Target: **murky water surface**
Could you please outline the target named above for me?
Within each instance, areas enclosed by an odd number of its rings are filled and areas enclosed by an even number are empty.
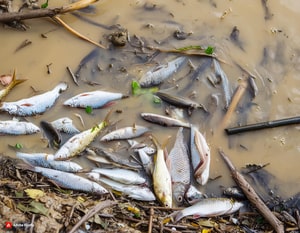
[[[165,113],[166,104],[154,104],[151,94],[136,96],[131,95],[131,82],[140,78],[142,74],[158,63],[163,64],[179,55],[162,53],[149,60],[154,52],[145,47],[158,47],[164,49],[172,49],[192,45],[213,46],[218,57],[222,60],[221,65],[227,75],[232,91],[236,89],[241,79],[245,79],[248,75],[239,66],[255,76],[255,81],[258,88],[257,96],[252,100],[247,96],[230,118],[229,125],[247,124],[296,116],[300,114],[300,80],[299,76],[300,64],[300,32],[298,24],[300,17],[300,2],[296,0],[284,1],[268,1],[266,7],[259,1],[203,1],[199,0],[181,1],[168,0],[164,1],[127,1],[105,0],[94,4],[97,10],[93,13],[78,13],[83,17],[106,26],[118,24],[127,30],[133,46],[128,44],[124,47],[113,47],[107,39],[108,35],[116,31],[115,26],[110,29],[93,25],[71,14],[60,16],[66,23],[88,37],[107,46],[109,50],[97,49],[96,56],[83,67],[80,73],[79,86],[75,85],[66,69],[67,65],[75,72],[81,60],[96,47],[73,36],[63,28],[47,18],[30,20],[24,22],[31,28],[23,32],[4,27],[0,27],[0,74],[12,73],[16,67],[18,78],[27,78],[26,82],[19,85],[6,97],[5,101],[14,101],[50,90],[61,81],[67,82],[69,87],[56,102],[55,106],[42,115],[25,118],[29,121],[39,125],[41,120],[52,121],[61,117],[70,117],[78,128],[83,130],[91,127],[104,118],[109,108],[93,110],[93,114],[87,114],[84,109],[68,108],[62,105],[65,100],[83,91],[90,91],[98,89],[129,94],[129,98],[117,102],[111,107],[114,111],[111,117],[111,122],[117,122],[116,127],[130,126],[135,123],[149,127],[154,135],[162,142],[169,136],[173,136],[167,146],[171,150],[177,132],[177,128],[166,128],[143,121],[138,114],[143,112]],[[191,67],[187,64],[181,70],[161,85],[160,90],[177,86],[172,92],[192,99],[208,107],[210,94],[216,94],[219,98],[219,104],[216,111],[208,117],[200,110],[195,110],[191,117],[184,111],[184,119],[198,126],[210,145],[212,158],[210,178],[222,177],[208,183],[202,190],[208,193],[219,193],[221,185],[226,186],[233,184],[227,168],[218,153],[218,148],[222,148],[228,155],[239,169],[247,164],[270,164],[265,168],[276,177],[276,184],[282,194],[290,196],[299,191],[299,182],[300,178],[299,165],[300,148],[298,135],[300,126],[295,125],[229,136],[225,134],[220,124],[225,112],[221,85],[214,86],[207,80],[213,70],[211,66],[199,75],[198,80],[192,81]],[[54,149],[48,148],[41,134],[26,136],[1,136],[0,145],[0,153],[14,157],[16,152],[7,145],[22,144],[25,152],[38,152],[47,151],[54,154]],[[207,59],[199,56],[187,56],[196,68]],[[175,30],[187,33],[186,40],[179,40],[174,37]],[[16,52],[14,51],[25,40],[30,40],[32,44]],[[50,7],[59,6],[64,1],[50,1]],[[235,26],[239,33],[235,39],[230,36]],[[5,120],[13,118],[5,113],[1,113],[0,119]],[[75,114],[80,114],[85,122],[83,127]],[[90,165],[83,157],[78,160],[86,166]],[[118,148],[117,143],[109,143],[111,147]],[[99,144],[99,137],[93,144]],[[140,41],[145,48],[141,50]],[[189,133],[186,129],[186,135],[188,140]],[[50,74],[46,73],[49,65]],[[89,85],[94,82],[100,85]],[[45,39],[41,34],[47,35]]]

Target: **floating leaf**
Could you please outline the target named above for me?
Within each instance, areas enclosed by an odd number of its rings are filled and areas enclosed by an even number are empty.
[[[138,82],[136,81],[132,81],[131,88],[132,86],[132,94],[135,95],[137,94],[137,91],[138,93],[141,88]]]
[[[23,145],[19,143],[16,143],[15,146],[16,149],[22,149],[23,147]]]
[[[90,106],[87,106],[85,109],[85,110],[87,114],[91,114],[93,110],[94,109]]]
[[[47,8],[48,6],[48,1],[50,0],[46,0],[46,2],[41,5],[41,8]]]
[[[153,103],[158,104],[162,103],[161,102],[161,99],[159,97],[155,96],[153,96]]]
[[[205,49],[205,53],[209,55],[213,54],[214,50],[214,47],[210,46],[209,46]]]
[[[42,190],[36,189],[26,189],[25,191],[28,196],[33,199],[36,199],[44,196],[45,194]]]
[[[147,88],[141,88],[139,83],[136,81],[132,81],[131,88],[132,86],[132,93],[133,95],[137,95],[149,93],[154,93],[158,91],[158,88],[157,87]]]

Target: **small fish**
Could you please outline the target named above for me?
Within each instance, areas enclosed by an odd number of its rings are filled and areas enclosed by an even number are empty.
[[[143,167],[145,171],[148,175],[152,175],[154,167],[153,161],[151,157],[142,149],[139,149],[138,152],[139,157]]]
[[[227,187],[229,188],[225,188],[223,191],[223,194],[227,196],[228,197],[234,198],[237,199],[246,199],[245,195],[242,190],[236,187]]]
[[[48,109],[52,107],[62,91],[65,91],[68,87],[66,83],[60,83],[52,90],[39,95],[36,95],[32,97],[14,102],[3,102],[0,106],[0,111],[5,111],[12,115],[23,116],[30,116],[43,113]]]
[[[185,195],[185,199],[188,203],[188,204],[192,205],[199,201],[205,197],[206,196],[195,187],[196,186],[191,185],[190,186],[186,192]]]
[[[102,122],[95,126],[90,129],[84,131],[80,133],[75,135],[62,145],[60,149],[54,154],[55,160],[65,160],[74,156],[78,154],[84,150],[96,137],[101,131],[104,128],[108,125],[107,119],[109,115],[109,113]]]
[[[170,166],[170,171],[172,183],[173,197],[175,201],[178,206],[182,205],[184,200],[184,196],[191,183],[190,175],[191,173],[189,157],[186,145],[184,141],[183,129],[181,126],[178,131],[176,136],[176,140],[173,147],[170,152],[167,158],[167,162]]]
[[[61,143],[61,135],[56,128],[54,128],[52,124],[46,121],[43,121],[43,119],[40,123],[41,126],[44,131],[45,134],[50,143],[51,146],[59,148],[59,147]]]
[[[224,98],[225,104],[225,108],[226,110],[229,106],[231,100],[232,90],[231,92],[230,87],[228,79],[225,73],[222,69],[219,63],[216,59],[213,59],[213,62],[215,70],[216,77],[221,81],[221,83],[223,91]]]
[[[191,206],[177,212],[175,212],[175,215],[174,222],[177,222],[183,218],[187,216],[193,215],[194,218],[207,217],[214,217],[223,215],[227,214],[231,214],[239,210],[243,205],[243,203],[227,198],[207,198],[202,200]]]
[[[189,128],[190,126],[190,124],[186,122],[181,121],[173,118],[157,114],[151,113],[141,113],[141,117],[145,120],[150,122],[159,124],[160,125],[170,127],[174,126],[185,127]]]
[[[156,140],[156,139],[152,138],[157,148],[157,152],[156,157],[154,160],[154,168],[152,176],[153,178],[153,188],[156,195],[160,202],[166,207],[172,207],[172,182],[168,167],[167,166],[165,159],[164,151],[161,147]]]
[[[39,167],[37,166],[30,169],[34,171],[35,172],[40,173],[44,176],[52,180],[58,185],[64,188],[86,192],[100,195],[108,193],[108,191],[98,183],[94,182],[80,176],[76,175],[72,173],[65,172],[47,168]]]
[[[119,182],[125,184],[131,184],[133,185],[144,184],[146,181],[147,180],[138,173],[137,172],[125,169],[117,168],[110,169],[108,168],[95,168],[90,172],[98,173],[107,177],[111,179]]]
[[[63,117],[51,122],[51,123],[55,129],[56,128],[58,131],[63,132],[69,134],[76,134],[81,132],[73,125],[73,124],[71,119],[67,117]]]
[[[49,168],[66,172],[79,172],[83,170],[83,168],[78,164],[74,162],[70,161],[58,161],[54,160],[54,155],[45,153],[30,153],[17,152],[15,156],[21,159],[25,162],[28,163],[33,166],[37,166],[47,168]]]
[[[1,90],[0,93],[0,101],[6,96],[7,96],[8,93],[17,85],[27,80],[25,79],[18,79],[17,81],[16,76],[16,71],[15,69],[13,75],[12,80],[6,88]]]
[[[176,73],[186,60],[186,58],[184,57],[179,57],[171,61],[166,64],[155,67],[151,70],[145,73],[142,77],[139,82],[141,87],[149,87],[153,86],[158,85],[168,78],[173,74]]]
[[[192,166],[194,170],[194,176],[196,180],[199,184],[204,185],[207,183],[209,177],[210,163],[210,150],[204,137],[200,132],[195,126],[191,126],[191,131],[190,147]]]
[[[146,154],[154,154],[156,151],[156,149],[150,146],[145,145],[147,144],[140,143],[134,140],[130,140],[131,139],[127,140],[127,141],[131,147],[131,149],[132,149],[136,152],[141,151],[139,150],[143,150]]]
[[[85,108],[89,106],[95,109],[100,108],[110,103],[115,100],[118,100],[123,98],[127,98],[129,96],[126,96],[121,93],[117,93],[101,91],[93,91],[91,92],[85,92],[77,95],[65,101],[64,104],[65,105],[72,107]]]
[[[113,189],[123,193],[129,197],[136,200],[145,201],[152,201],[156,200],[156,198],[152,191],[147,187],[146,186],[132,185],[126,185],[100,176],[98,173],[92,173],[92,172],[87,175],[91,178],[96,181],[99,181],[109,186]]]
[[[21,135],[32,134],[40,132],[40,128],[34,124],[29,122],[23,122],[15,120],[9,120],[5,121],[0,121],[0,134],[13,135]]]
[[[123,139],[129,139],[133,138],[138,137],[149,131],[150,130],[146,127],[136,125],[132,127],[126,127],[118,129],[107,134],[100,139],[100,141],[107,141]]]
[[[183,108],[187,108],[188,110],[189,115],[191,115],[192,111],[195,109],[200,108],[207,112],[206,108],[203,105],[184,97],[170,94],[164,91],[159,91],[154,94],[164,101],[175,106]]]

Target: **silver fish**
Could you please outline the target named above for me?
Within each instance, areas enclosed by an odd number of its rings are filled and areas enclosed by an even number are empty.
[[[131,149],[132,149],[136,152],[141,151],[139,150],[143,150],[146,154],[154,154],[156,151],[156,149],[150,146],[145,145],[147,144],[140,143],[134,140],[130,140],[131,139],[127,140],[127,141],[131,147]]]
[[[194,204],[204,198],[205,198],[205,195],[194,186],[192,185],[190,185],[190,186],[186,192],[185,194],[185,198],[187,202],[191,205]]]
[[[220,79],[223,91],[225,103],[225,108],[226,110],[229,106],[231,100],[232,90],[231,92],[230,87],[228,79],[225,73],[222,69],[217,59],[213,59],[213,62],[215,70],[216,76]]]
[[[148,87],[156,85],[158,85],[168,78],[173,74],[177,72],[179,68],[183,65],[187,58],[183,57],[179,57],[171,61],[166,64],[155,67],[151,70],[145,73],[142,77],[139,82],[142,88],[143,87]]]
[[[0,107],[0,111],[4,111],[7,112],[12,115],[23,116],[30,116],[44,113],[45,111],[53,106],[62,91],[65,91],[68,87],[66,83],[59,83],[55,88],[50,91],[44,93],[39,95],[36,95],[32,97],[24,99],[14,102],[3,102]]]
[[[177,222],[184,217],[188,216],[193,215],[194,218],[207,217],[212,217],[219,216],[227,214],[231,214],[239,210],[243,205],[243,203],[227,198],[206,198],[189,207],[186,208],[175,213],[175,216],[174,221]]]
[[[61,118],[51,122],[51,123],[55,129],[56,128],[59,131],[69,134],[73,134],[80,133],[80,132],[73,124],[71,119],[67,117],[62,117],[64,118]]]
[[[99,91],[85,92],[77,95],[65,101],[64,104],[65,105],[72,107],[85,108],[89,106],[93,108],[100,108],[106,105],[115,100],[117,100],[128,97],[120,93],[115,93],[111,92],[101,91],[97,90]]]
[[[152,175],[154,167],[153,161],[151,157],[142,149],[139,149],[138,152],[139,157],[143,167],[145,171],[148,175]]]
[[[186,145],[184,141],[183,129],[181,126],[178,131],[176,136],[176,140],[173,147],[170,152],[167,159],[167,163],[169,164],[172,183],[173,197],[177,205],[182,205],[184,200],[184,196],[189,186],[191,181],[190,176],[191,173],[190,164],[188,153]]]
[[[204,137],[196,127],[192,125],[191,128],[190,150],[191,152],[191,159],[194,172],[194,176],[196,180],[199,184],[203,185],[207,183],[209,177],[210,163],[210,150]]]
[[[141,113],[141,117],[145,120],[150,122],[159,124],[160,125],[169,127],[174,126],[185,127],[189,128],[190,127],[190,123],[185,122],[169,117],[157,114],[151,113]]]
[[[99,181],[109,186],[113,189],[119,191],[123,193],[129,197],[136,200],[147,201],[152,201],[156,200],[155,196],[151,190],[147,187],[146,186],[132,185],[127,185],[108,179],[103,177],[99,177],[99,173],[89,173],[88,176],[93,179],[97,181]]]
[[[148,128],[143,126],[136,125],[132,127],[126,127],[115,130],[107,134],[100,139],[100,141],[107,141],[123,139],[129,139],[133,138],[138,137],[149,131],[149,129]]]
[[[138,173],[137,172],[125,169],[117,168],[111,168],[113,169],[105,168],[95,168],[90,172],[97,173],[98,173],[107,177],[111,179],[119,182],[125,184],[131,184],[133,185],[144,184],[146,181],[147,180]]]
[[[108,191],[98,183],[91,181],[83,177],[76,175],[75,174],[61,171],[36,166],[36,167],[32,168],[32,170],[38,173],[40,173],[44,176],[54,181],[55,183],[64,188],[92,193],[101,195],[104,194],[108,193]]]
[[[79,172],[83,170],[83,168],[78,164],[74,162],[70,161],[56,161],[54,160],[54,156],[52,154],[42,153],[30,153],[17,152],[15,156],[19,158],[33,166],[37,166],[47,168],[49,168],[66,172]]]
[[[32,134],[40,132],[40,128],[32,123],[28,122],[22,122],[15,120],[8,120],[6,121],[0,121],[0,134],[17,135]]]
[[[56,160],[65,160],[76,155],[84,150],[97,136],[101,131],[101,130],[107,126],[107,119],[105,119],[97,125],[91,128],[73,136],[68,141],[64,143],[60,149],[56,152],[54,156]]]

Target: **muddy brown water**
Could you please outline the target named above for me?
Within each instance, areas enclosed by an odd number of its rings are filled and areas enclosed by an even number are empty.
[[[80,13],[84,17],[107,26],[118,24],[127,29],[131,38],[135,35],[139,36],[147,46],[156,46],[162,48],[177,48],[192,45],[213,46],[217,55],[224,61],[221,65],[227,75],[232,91],[238,86],[240,78],[245,76],[236,63],[255,75],[258,92],[251,105],[232,115],[229,125],[234,127],[239,123],[246,124],[295,116],[300,115],[300,80],[299,76],[300,64],[300,32],[298,24],[300,17],[300,4],[297,0],[283,1],[268,1],[266,7],[259,1],[163,1],[111,1],[100,1],[95,4],[96,12],[92,14]],[[107,51],[100,50],[95,62],[91,61],[81,71],[79,86],[75,85],[66,69],[67,65],[75,72],[82,58],[96,47],[75,37],[49,19],[45,18],[24,21],[30,28],[23,32],[4,27],[0,27],[0,74],[12,73],[16,67],[18,78],[29,79],[17,87],[6,97],[5,101],[13,101],[35,95],[33,89],[42,92],[49,90],[61,81],[68,82],[69,88],[61,96],[53,107],[42,115],[25,118],[30,121],[37,124],[42,120],[52,121],[61,117],[70,117],[78,128],[82,130],[88,128],[103,119],[109,109],[94,109],[91,115],[87,114],[84,109],[67,108],[62,105],[63,101],[72,96],[81,92],[99,89],[130,94],[129,98],[117,102],[111,107],[123,113],[113,113],[111,121],[118,121],[116,127],[130,126],[134,123],[149,126],[153,134],[163,141],[169,136],[173,136],[167,146],[170,151],[173,144],[177,128],[166,128],[143,121],[138,115],[142,112],[152,112],[164,114],[166,104],[154,104],[151,95],[132,96],[130,85],[132,80],[138,80],[144,72],[151,68],[156,63],[165,63],[177,55],[162,53],[155,57],[152,63],[145,63],[146,54],[136,52],[140,49],[128,46],[121,48],[112,48]],[[282,195],[290,196],[299,191],[299,182],[300,178],[299,165],[300,148],[298,135],[300,126],[295,125],[228,136],[220,128],[220,123],[224,114],[223,107],[222,90],[219,86],[215,88],[207,80],[207,73],[199,75],[199,80],[191,84],[190,66],[186,65],[183,69],[162,85],[161,89],[178,86],[173,92],[178,92],[187,98],[195,93],[194,100],[207,106],[210,93],[219,95],[220,104],[211,118],[206,118],[202,110],[195,110],[190,118],[184,111],[184,119],[198,125],[211,147],[211,167],[210,178],[221,177],[199,188],[205,192],[218,194],[221,186],[228,186],[233,184],[227,168],[218,153],[218,148],[222,148],[239,170],[247,164],[269,164],[265,169],[276,177],[276,184]],[[0,145],[0,153],[15,157],[15,151],[7,146],[19,143],[25,147],[21,151],[32,152],[47,151],[54,154],[54,149],[48,148],[41,134],[26,136],[1,136]],[[100,41],[106,46],[111,46],[106,37],[114,31],[92,25],[70,14],[66,14],[60,17],[72,27],[93,40]],[[190,34],[185,40],[177,40],[172,36],[176,29]],[[235,25],[239,31],[238,43],[231,40],[230,35]],[[196,67],[205,59],[201,57],[187,56]],[[33,43],[15,53],[16,48],[26,39]],[[0,120],[12,119],[7,113],[0,113]],[[63,1],[50,1],[49,7],[61,5]],[[75,114],[80,114],[85,122],[84,128]],[[92,165],[83,158],[77,158],[85,166]],[[84,80],[101,84],[89,86]],[[47,74],[47,67],[50,63],[51,74]],[[110,143],[109,147],[116,147],[116,143]],[[43,38],[40,34],[46,34],[48,38]],[[93,144],[99,144],[99,137]],[[145,50],[150,55],[154,51]]]

